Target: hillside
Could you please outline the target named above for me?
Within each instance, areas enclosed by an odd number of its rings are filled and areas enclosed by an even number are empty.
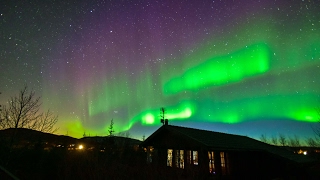
[[[106,144],[119,146],[128,145],[132,146],[141,144],[140,140],[125,137],[113,136],[102,136],[84,137],[79,139],[68,136],[62,135],[58,135],[49,133],[45,133],[38,131],[29,129],[21,128],[16,129],[12,128],[8,128],[10,129],[0,130],[0,141],[3,143],[8,143],[11,141],[13,141],[21,146],[25,146],[28,144],[45,144],[50,145],[55,147],[60,145],[61,146],[67,146],[73,144],[78,144],[83,143],[93,145],[106,145]]]

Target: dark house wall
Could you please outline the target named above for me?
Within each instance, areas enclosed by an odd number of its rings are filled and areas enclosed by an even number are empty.
[[[173,149],[173,168],[180,169],[175,167],[174,159],[176,158],[174,151],[177,150],[184,150],[184,170],[188,173],[195,174],[199,174],[207,176],[210,176],[209,169],[209,163],[208,154],[209,148],[200,143],[181,134],[164,130],[158,134],[152,140],[149,144],[150,147],[151,145],[154,149],[152,156],[152,164],[159,166],[167,166],[167,155],[168,149]],[[222,170],[220,166],[221,165],[220,156],[220,152],[226,152],[222,150],[215,150],[215,166],[216,168],[214,176],[222,176]],[[187,151],[191,151],[198,151],[198,165],[188,163],[187,156]],[[231,173],[230,168],[228,173]]]
[[[244,149],[240,150],[242,148],[236,149],[229,149],[218,147],[209,147],[192,138],[178,132],[168,130],[163,128],[151,137],[144,146],[152,147],[153,151],[151,152],[152,156],[152,164],[167,169],[183,172],[186,176],[199,177],[199,176],[206,177],[211,177],[220,179],[237,179],[241,178],[252,179],[276,179],[274,178],[290,179],[303,176],[302,170],[296,164],[289,160],[265,151]],[[184,167],[180,168],[175,166],[175,150],[184,150]],[[187,151],[198,151],[198,164],[188,163]],[[208,152],[214,152],[214,165],[215,169],[214,172],[210,174],[209,169],[209,161]],[[168,149],[173,149],[172,167],[167,167],[167,157]],[[226,166],[222,167],[220,153],[224,153]]]
[[[196,141],[186,137],[178,133],[175,133],[164,130],[155,137],[153,139],[148,145],[153,147],[154,151],[152,155],[152,163],[158,166],[167,166],[167,155],[168,149],[173,149],[173,168],[176,168],[174,160],[175,160],[175,150],[184,150],[184,169],[191,172],[192,173],[198,173],[196,174],[205,173],[203,172],[208,173],[208,167],[207,152],[201,144]],[[187,151],[197,151],[198,153],[198,165],[190,164],[187,163]]]

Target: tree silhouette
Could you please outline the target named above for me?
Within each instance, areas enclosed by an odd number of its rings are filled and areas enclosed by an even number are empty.
[[[109,136],[112,136],[114,132],[115,132],[113,127],[114,123],[113,119],[112,119],[109,126],[108,131],[109,132]]]
[[[298,136],[297,135],[293,135],[295,136],[288,139],[290,140],[288,142],[291,147],[297,147],[301,146],[300,140]]]
[[[46,112],[41,114],[37,122],[35,129],[42,132],[46,132],[51,133],[55,132],[58,128],[54,128],[54,126],[57,122],[58,120],[58,116],[53,115],[53,113],[48,110]]]
[[[2,105],[0,103],[0,129],[2,127],[1,125],[2,123],[2,119],[3,121],[2,116],[2,112],[1,114],[2,109]],[[2,94],[0,91],[0,96]]]
[[[274,145],[278,145],[278,140],[277,136],[273,136],[271,137],[271,141]]]
[[[319,145],[317,142],[317,140],[313,138],[307,138],[306,140],[306,144],[310,147],[318,147]]]
[[[285,136],[286,135],[280,134],[279,135],[279,141],[280,145],[285,146],[287,145],[287,140]]]
[[[262,142],[267,143],[268,143],[268,140],[266,135],[265,134],[261,134],[260,139]]]
[[[44,113],[40,111],[41,102],[40,101],[40,97],[36,97],[35,93],[33,90],[29,92],[26,84],[22,90],[21,89],[17,96],[11,97],[8,101],[8,105],[3,107],[0,117],[1,117],[0,126],[1,129],[12,128],[26,128],[36,130],[43,132],[51,133],[55,132],[58,128],[54,128],[54,126],[58,120],[58,116],[53,115],[53,113],[49,110]]]

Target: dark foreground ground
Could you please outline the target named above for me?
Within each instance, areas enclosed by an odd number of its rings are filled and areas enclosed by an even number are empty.
[[[121,179],[182,179],[217,179],[217,177],[208,176],[208,174],[202,174],[198,172],[194,172],[162,166],[161,167],[153,165],[147,163],[147,155],[143,148],[137,145],[141,142],[128,138],[114,137],[108,138],[104,137],[100,137],[76,139],[74,138],[41,133],[28,130],[24,133],[20,133],[20,137],[17,133],[11,133],[11,131],[0,131],[0,180],[8,179],[12,179],[11,174],[19,179],[34,180],[41,179],[57,179],[61,180],[68,179],[86,180]],[[317,155],[318,162],[306,169],[308,176],[304,179],[320,179],[320,157]],[[232,177],[232,179],[249,179],[244,177]],[[82,149],[76,148],[85,143],[86,147]],[[295,177],[287,176],[291,179]],[[264,179],[262,177],[257,179]]]
[[[147,168],[146,164],[142,163],[140,159],[143,153],[127,151],[121,154],[122,155],[109,152],[79,151],[77,150],[71,151],[60,149],[51,150],[50,152],[42,150],[20,150],[22,149],[4,153],[6,152],[1,152],[1,165],[10,172],[20,179],[120,179],[144,179],[148,177]]]
[[[75,179],[80,180],[121,179],[198,179],[200,174],[188,174],[187,176],[181,173],[175,171],[171,171],[170,168],[159,168],[146,163],[146,156],[144,152],[129,149],[118,153],[110,151],[101,152],[95,151],[71,151],[60,149],[55,149],[50,151],[38,150],[19,150],[1,152],[1,166],[18,178],[23,180],[24,179],[36,180],[37,179]],[[5,172],[0,169],[0,179],[12,179]]]
[[[1,164],[4,168],[15,176],[20,179],[30,179],[34,180],[39,179],[75,179],[79,180],[122,179],[201,179],[214,179],[216,178],[197,174],[198,173],[190,173],[186,175],[177,171],[172,171],[169,169],[156,167],[146,163],[145,158],[145,153],[142,151],[126,150],[121,153],[110,152],[84,151],[71,151],[60,149],[55,149],[50,151],[38,150],[19,150],[8,152],[1,152]],[[316,179],[320,177],[320,166],[312,166],[309,170],[311,176],[305,179]],[[12,179],[0,167],[0,179]]]

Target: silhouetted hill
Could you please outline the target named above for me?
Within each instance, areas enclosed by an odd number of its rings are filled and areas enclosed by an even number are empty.
[[[34,130],[23,128],[18,128],[16,129],[12,128],[8,128],[10,129],[0,130],[0,135],[1,139],[7,141],[12,139],[16,142],[28,142],[32,143],[39,142],[43,142],[58,143],[67,144],[74,143],[78,141],[78,139],[69,136],[61,135],[57,135],[49,133],[46,133]]]
[[[46,133],[34,130],[22,128],[15,129],[13,128],[8,128],[10,129],[0,130],[0,141],[3,143],[10,143],[19,144],[20,147],[24,147],[37,144],[46,144],[46,146],[57,147],[66,147],[72,144],[78,144],[83,143],[87,145],[87,147],[91,146],[91,147],[99,145],[108,146],[108,145],[123,146],[135,146],[141,143],[139,140],[125,137],[113,136],[102,136],[84,137],[79,139],[68,136],[62,135],[57,135],[49,133]]]
[[[128,145],[130,146],[139,145],[142,141],[136,139],[128,138],[130,137],[112,136],[93,136],[91,137],[84,137],[80,139],[81,142],[92,143],[97,143],[101,144],[102,143],[106,143],[115,145],[119,146]]]

